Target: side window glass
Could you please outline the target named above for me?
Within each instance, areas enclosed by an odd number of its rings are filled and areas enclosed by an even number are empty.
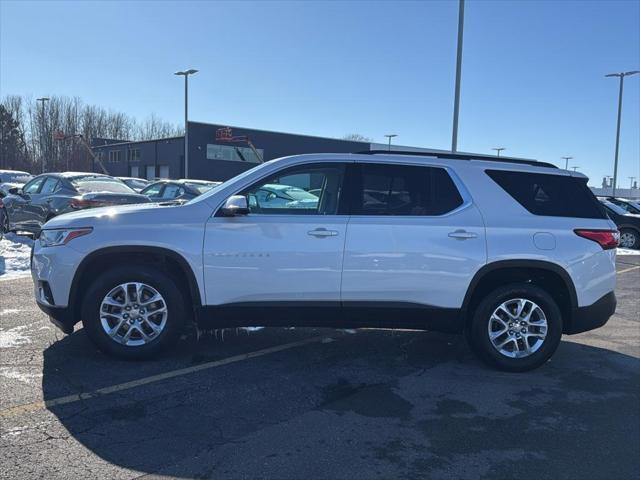
[[[172,184],[167,184],[163,192],[162,197],[164,199],[171,199],[176,198],[179,194],[180,187],[178,185]]]
[[[25,193],[32,194],[38,193],[37,192],[40,187],[40,186],[45,179],[45,177],[39,177],[28,183],[23,189],[24,194]]]
[[[254,185],[240,193],[246,196],[252,214],[317,215],[332,215],[336,214],[341,193],[344,173],[344,165],[331,163],[320,165],[310,165],[288,169]]]
[[[428,216],[442,215],[453,210],[462,204],[463,200],[451,178],[445,169],[437,167],[371,164],[361,164],[358,197],[352,213],[356,215]]]
[[[51,194],[56,191],[59,181],[56,179],[48,176],[44,183],[40,192],[42,194]]]
[[[157,184],[151,186],[144,190],[143,194],[149,196],[158,196],[162,187],[162,184]]]

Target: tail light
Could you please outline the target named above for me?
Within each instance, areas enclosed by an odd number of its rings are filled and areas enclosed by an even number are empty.
[[[71,199],[70,204],[71,208],[78,209],[93,208],[112,205],[108,202],[99,200],[95,200],[85,199],[79,197],[75,197]]]
[[[604,250],[616,248],[619,245],[620,235],[617,230],[604,230],[582,229],[573,230],[578,236],[597,242]]]

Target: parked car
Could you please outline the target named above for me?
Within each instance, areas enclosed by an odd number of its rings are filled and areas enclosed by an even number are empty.
[[[261,164],[181,206],[137,206],[113,208],[108,216],[102,211],[82,211],[54,219],[46,225],[34,247],[32,269],[38,306],[67,334],[81,320],[88,336],[101,350],[123,358],[149,358],[176,342],[187,322],[192,320],[209,329],[244,325],[414,328],[465,334],[474,352],[493,367],[522,372],[544,364],[558,348],[562,334],[575,334],[603,326],[615,310],[615,249],[619,239],[617,230],[587,186],[585,175],[558,169],[548,163],[445,154],[422,155],[373,152],[369,154],[323,154],[291,156]],[[269,185],[286,185],[317,192],[318,201],[297,205],[278,204],[275,208],[249,201]]]
[[[627,213],[636,214],[636,215],[640,214],[640,202],[626,199],[610,197],[607,197],[606,200],[624,209]]]
[[[608,199],[600,199],[600,202],[604,207],[608,215],[615,223],[620,233],[620,247],[635,249],[640,248],[640,215],[630,213],[620,206],[612,202]]]
[[[118,179],[106,175],[91,173],[67,172],[63,173],[47,173],[36,177],[22,187],[11,188],[9,195],[2,199],[3,221],[2,228],[4,232],[20,230],[37,235],[44,224],[55,216],[66,213],[89,208],[149,202],[147,197],[139,194]]]
[[[163,202],[175,200],[179,200],[188,201],[208,191],[222,182],[214,182],[198,180],[188,180],[182,179],[180,180],[160,180],[153,183],[144,188],[140,193],[147,196],[152,202]]]
[[[250,204],[257,209],[264,208],[269,209],[284,208],[286,209],[295,208],[315,209],[320,198],[315,194],[295,186],[284,184],[268,184],[263,186],[249,197]]]
[[[145,179],[133,177],[117,177],[122,181],[131,188],[137,192],[140,192],[151,183],[150,181]]]
[[[30,180],[33,176],[27,172],[23,171],[11,170],[0,170],[0,184],[5,183],[21,183],[23,184]]]

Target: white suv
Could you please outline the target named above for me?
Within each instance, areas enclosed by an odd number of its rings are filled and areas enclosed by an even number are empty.
[[[81,320],[88,335],[104,351],[125,358],[147,358],[172,344],[190,320],[210,329],[247,325],[285,326],[417,328],[465,334],[472,348],[484,361],[505,370],[522,371],[537,367],[549,359],[559,345],[562,333],[574,334],[602,326],[615,311],[615,250],[619,233],[586,186],[586,177],[539,162],[448,154],[425,156],[405,153],[370,152],[366,154],[320,154],[293,156],[267,162],[218,186],[182,206],[140,205],[95,209],[62,215],[48,222],[33,249],[32,270],[38,304],[66,334]],[[294,191],[305,197],[289,199],[279,191]]]

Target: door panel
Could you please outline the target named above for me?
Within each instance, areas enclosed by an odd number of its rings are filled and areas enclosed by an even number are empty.
[[[340,162],[287,168],[237,193],[246,196],[250,211],[249,215],[232,217],[214,216],[207,222],[203,251],[206,298],[207,305],[219,305],[242,302],[303,302],[314,301],[339,303],[340,297],[340,285],[347,216],[337,214],[344,174],[344,166]],[[270,199],[259,196],[265,189],[269,191]]]
[[[485,228],[479,212],[462,186],[454,182],[444,168],[396,165],[365,168],[355,185],[359,193],[353,196],[354,214],[348,224],[342,280],[341,298],[343,302],[380,302],[409,303],[446,308],[460,308],[472,275],[486,262]],[[389,179],[382,178],[388,173],[383,169],[389,169]]]
[[[324,217],[299,215],[249,215],[244,217],[212,217],[207,224],[204,245],[204,260],[206,303],[212,305],[239,302],[272,301],[340,301],[340,280],[347,216]],[[330,236],[315,236],[310,233],[323,228],[334,234]]]

